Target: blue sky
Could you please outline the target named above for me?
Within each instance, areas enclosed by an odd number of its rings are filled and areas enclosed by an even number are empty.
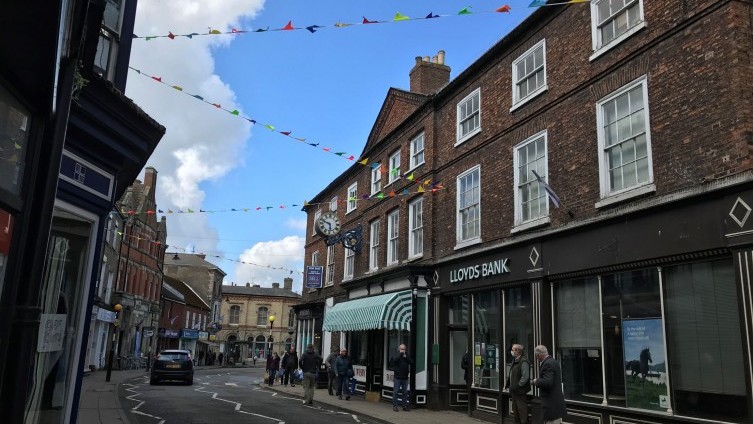
[[[248,212],[167,214],[169,251],[204,253],[228,274],[225,283],[270,285],[288,276],[294,277],[294,289],[301,291],[306,217],[299,206],[280,209],[279,205],[300,204],[318,193],[353,163],[319,149],[324,146],[359,156],[389,87],[409,89],[409,72],[418,56],[432,56],[443,50],[453,79],[533,11],[528,1],[390,1],[363,2],[339,0],[325,1],[194,0],[190,1],[140,0],[135,33],[140,36],[207,32],[208,28],[224,31],[236,29],[283,28],[291,19],[295,27],[327,26],[312,34],[307,31],[284,31],[169,39],[134,39],[131,66],[147,74],[161,77],[166,86],[131,71],[126,94],[168,130],[148,164],[159,171],[157,197],[159,209],[226,210],[232,208],[253,208]],[[229,110],[238,109],[241,114],[321,145],[313,148],[195,100],[168,85],[177,85]],[[360,23],[362,19],[391,21],[397,12],[415,19],[429,14],[452,15],[429,20],[396,22],[335,28],[335,22]],[[506,4],[512,8],[510,13],[486,13]],[[258,206],[276,206],[272,210],[260,212],[252,209]],[[469,6],[472,15],[457,16],[458,11]]]

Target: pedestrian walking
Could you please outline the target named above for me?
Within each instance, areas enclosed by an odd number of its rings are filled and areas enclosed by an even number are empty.
[[[562,420],[567,414],[564,397],[562,390],[562,384],[561,369],[559,363],[549,356],[546,346],[540,345],[535,348],[535,359],[540,362],[539,377],[532,380],[532,384],[540,389],[543,418],[546,424],[561,424]]]
[[[267,359],[268,384],[269,386],[273,385],[275,380],[277,376],[277,373],[280,368],[280,358],[277,353],[278,352],[273,352]]]
[[[334,395],[333,388],[336,383],[335,362],[339,354],[339,347],[333,346],[330,353],[325,361],[326,366],[328,375],[328,389],[329,395]]]
[[[218,358],[218,365],[221,366],[223,365],[223,357],[224,357],[223,353],[219,353]]]
[[[519,344],[514,344],[511,349],[511,354],[513,358],[506,386],[509,390],[512,402],[512,408],[515,424],[528,424],[528,403],[527,394],[530,389],[530,364],[524,353],[524,347]]]
[[[306,351],[301,355],[301,359],[299,361],[299,365],[303,372],[304,399],[303,403],[309,405],[313,404],[314,391],[316,387],[316,382],[319,369],[322,363],[322,358],[315,352],[313,344],[309,344]]]
[[[299,359],[295,350],[292,346],[289,352],[286,352],[284,357],[283,364],[284,369],[283,380],[282,384],[286,387],[290,381],[291,387],[295,387],[295,382],[294,373],[298,366]]]
[[[337,393],[338,399],[342,400],[343,393],[346,400],[350,400],[351,395],[349,381],[354,375],[351,359],[348,355],[347,349],[343,348],[340,353],[335,362],[335,371],[337,379]]]
[[[398,406],[398,394],[400,394],[402,398],[402,405],[403,411],[409,411],[408,386],[408,381],[411,368],[415,365],[413,360],[408,354],[406,344],[401,344],[399,346],[397,355],[391,358],[389,362],[390,368],[394,374],[394,382],[392,403],[394,411],[399,411]]]

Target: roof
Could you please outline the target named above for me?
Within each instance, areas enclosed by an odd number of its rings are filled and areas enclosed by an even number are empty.
[[[163,297],[176,301],[185,303],[185,299],[184,296],[167,282],[168,279],[173,280],[165,275],[163,281]]]
[[[224,295],[236,295],[255,296],[278,297],[285,297],[289,298],[300,299],[302,296],[288,289],[271,287],[243,286],[221,285],[221,293]]]
[[[210,307],[201,297],[194,289],[184,282],[169,276],[165,275],[164,279],[169,281],[173,288],[175,290],[181,293],[181,294],[185,299],[186,304],[192,306],[196,307],[200,309],[210,310]]]
[[[228,275],[223,270],[216,265],[210,262],[205,260],[206,255],[202,254],[179,253],[175,252],[169,252],[165,254],[164,263],[166,265],[185,266],[202,267],[219,271],[224,276]]]

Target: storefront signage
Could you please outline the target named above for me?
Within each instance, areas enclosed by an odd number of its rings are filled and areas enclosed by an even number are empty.
[[[366,383],[366,375],[367,371],[366,366],[353,365],[354,375],[354,377],[357,381]]]
[[[110,200],[113,193],[114,177],[110,174],[75,155],[67,151],[64,151],[60,163],[60,171],[59,175],[61,179],[81,188],[106,200]]]
[[[65,336],[67,314],[41,314],[38,336],[37,352],[51,352],[63,350],[63,343]]]
[[[143,327],[143,336],[146,337],[150,337],[154,336],[155,330],[155,328],[150,326],[146,326],[148,327]]]
[[[198,330],[190,329],[183,329],[181,332],[181,338],[188,339],[198,339],[199,335],[199,334]]]
[[[170,338],[178,338],[179,334],[180,333],[176,330],[161,328],[160,328],[158,332],[159,337]]]
[[[117,318],[117,313],[114,311],[106,310],[108,309],[99,308],[97,312],[97,319],[101,321],[111,323],[115,322],[116,316]]]
[[[323,266],[306,266],[306,282],[305,284],[306,288],[321,288],[322,286]]]
[[[471,265],[460,268],[450,270],[450,283],[454,283],[503,274],[510,273],[510,269],[508,267],[509,257],[488,262],[484,262],[479,264]]]
[[[198,334],[199,339],[202,340],[207,340],[208,338],[209,333],[207,332],[200,331]]]

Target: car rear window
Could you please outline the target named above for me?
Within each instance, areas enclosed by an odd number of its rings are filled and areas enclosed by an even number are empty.
[[[157,359],[160,360],[172,361],[181,360],[188,360],[188,355],[184,353],[162,353],[160,354],[159,354]]]

